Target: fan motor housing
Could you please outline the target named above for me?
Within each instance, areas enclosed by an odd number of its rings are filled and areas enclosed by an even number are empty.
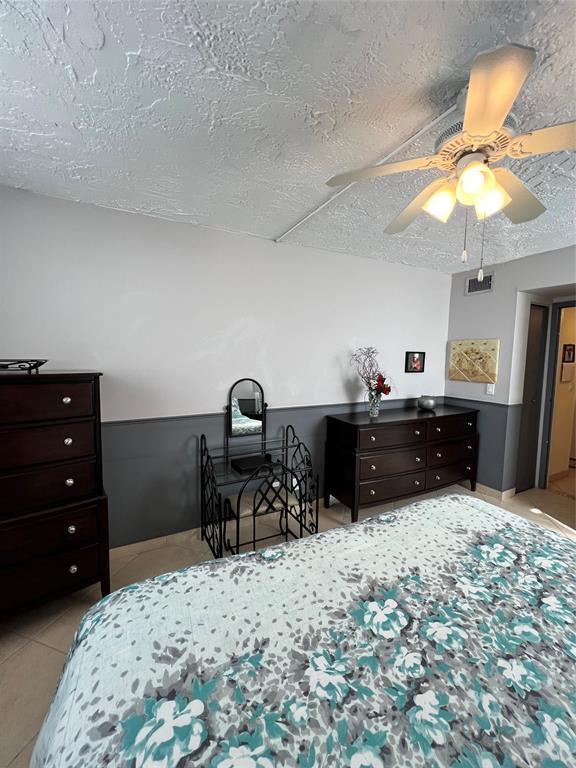
[[[491,164],[504,158],[511,140],[515,134],[516,121],[512,115],[508,115],[502,127],[494,131],[489,136],[476,138],[466,133],[463,128],[463,120],[456,122],[439,135],[435,144],[435,152],[438,157],[438,167],[447,171],[453,171],[462,157],[475,152],[482,152]]]

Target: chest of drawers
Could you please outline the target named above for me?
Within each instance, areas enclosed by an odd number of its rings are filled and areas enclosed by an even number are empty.
[[[357,521],[359,508],[382,503],[428,491],[463,480],[469,480],[473,491],[476,484],[478,446],[477,411],[440,405],[433,413],[414,409],[394,409],[383,411],[378,418],[370,418],[367,413],[327,417],[327,429],[324,478],[324,499],[327,507],[331,495],[352,509],[352,521]]]
[[[107,501],[103,490],[100,421],[99,373],[57,373],[47,372],[35,374],[0,373],[0,580],[0,613],[8,612],[27,604],[52,598],[99,581],[103,596],[109,592],[109,566]]]

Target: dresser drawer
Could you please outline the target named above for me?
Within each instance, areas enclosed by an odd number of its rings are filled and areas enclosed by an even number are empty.
[[[426,465],[426,448],[422,447],[409,450],[396,451],[392,453],[377,454],[360,458],[360,469],[359,474],[361,480],[365,480],[409,471],[425,467]]]
[[[93,415],[94,409],[93,386],[89,383],[63,383],[19,384],[8,384],[0,386],[0,423],[8,424],[69,418],[75,418]]]
[[[370,449],[382,447],[388,447],[406,444],[420,443],[426,440],[426,422],[414,422],[409,424],[392,425],[369,428],[363,428],[358,431],[358,445],[360,449]]]
[[[426,480],[427,488],[430,489],[471,477],[473,473],[474,464],[471,460],[470,462],[459,462],[455,464],[440,467],[436,469],[428,471]]]
[[[476,430],[476,413],[468,415],[431,419],[428,425],[428,439],[432,440],[463,436],[470,434],[474,434]]]
[[[90,421],[50,426],[0,430],[0,471],[23,466],[78,458],[93,455],[95,451],[94,423]]]
[[[73,549],[96,541],[98,537],[98,504],[77,506],[55,514],[36,514],[7,523],[1,530],[0,539],[0,562],[2,566],[22,562],[55,552]]]
[[[359,490],[359,503],[362,504],[374,503],[399,496],[407,495],[413,492],[420,492],[425,488],[426,476],[426,472],[417,472],[401,476],[396,476],[381,480],[360,483]]]
[[[470,438],[442,444],[437,444],[428,448],[428,467],[435,467],[454,463],[460,460],[466,461],[469,457],[472,460],[475,454],[475,450],[476,440],[474,435]]]
[[[97,545],[93,545],[68,552],[41,558],[19,565],[0,569],[0,577],[4,586],[0,593],[0,611],[6,611],[25,603],[39,600],[47,596],[72,589],[98,581],[100,577],[99,554]]]
[[[96,494],[96,461],[87,461],[59,465],[0,477],[0,516],[8,517],[14,513],[42,506],[48,506],[91,496]]]

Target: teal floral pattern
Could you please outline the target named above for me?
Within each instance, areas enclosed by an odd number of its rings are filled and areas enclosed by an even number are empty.
[[[576,765],[576,546],[571,541],[469,496],[449,496],[418,502],[394,513],[285,545],[188,568],[121,589],[94,606],[81,622],[54,701],[33,754],[32,768],[412,768],[569,768]]]
[[[125,734],[123,745],[125,756],[134,757],[135,768],[143,768],[149,764],[164,768],[177,765],[181,758],[196,753],[207,738],[207,733],[203,720],[199,718],[204,712],[204,703],[198,700],[189,701],[178,695],[174,700],[161,699],[157,700],[148,699],[144,701],[144,714],[131,716],[121,723]]]

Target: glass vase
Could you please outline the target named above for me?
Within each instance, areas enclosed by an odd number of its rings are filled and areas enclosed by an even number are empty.
[[[378,417],[380,409],[381,397],[381,393],[376,392],[372,391],[368,391],[369,410],[369,414],[370,418],[374,418]]]

